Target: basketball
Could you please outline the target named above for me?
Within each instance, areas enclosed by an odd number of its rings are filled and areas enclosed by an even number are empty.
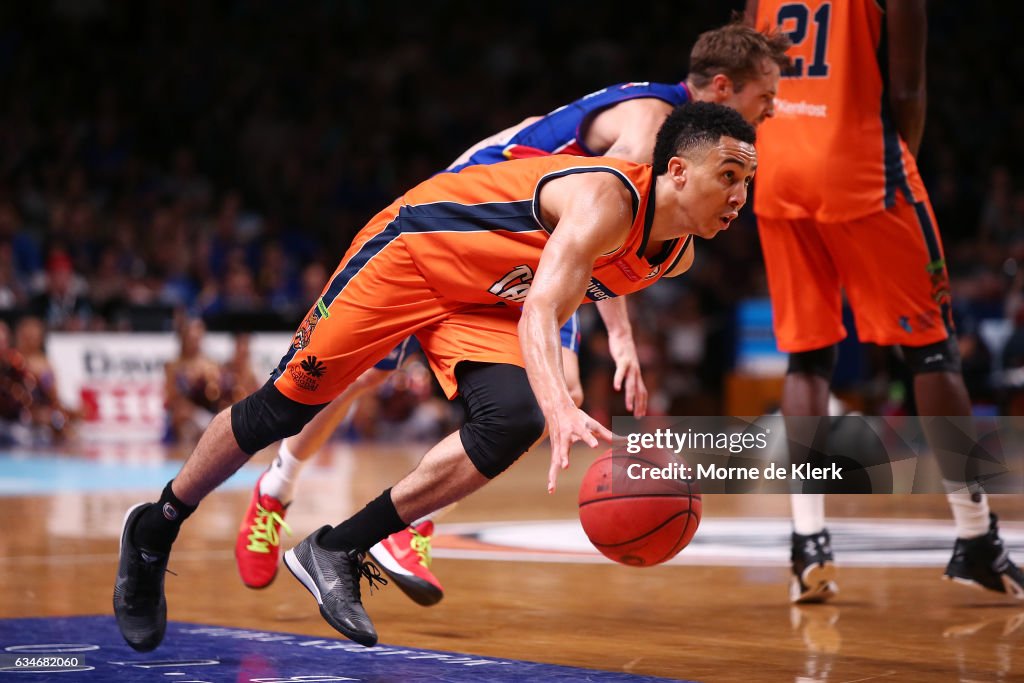
[[[696,483],[680,478],[679,473],[683,460],[671,454],[659,451],[648,451],[634,455],[613,448],[592,463],[583,477],[578,499],[581,524],[588,538],[603,555],[619,563],[640,567],[653,566],[671,559],[690,543],[699,525],[702,509],[702,500]]]

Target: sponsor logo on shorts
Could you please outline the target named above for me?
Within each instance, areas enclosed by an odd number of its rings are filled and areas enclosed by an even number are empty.
[[[330,314],[321,297],[317,299],[316,304],[307,316],[296,332],[293,339],[293,347],[297,350],[302,350],[309,344],[311,335],[321,318],[329,318]]]
[[[320,383],[320,379],[326,374],[326,365],[315,356],[310,355],[297,364],[297,366],[293,364],[289,365],[289,373],[296,386],[307,391],[315,391],[318,387]]]
[[[931,282],[931,294],[932,298],[937,304],[942,305],[949,303],[951,297],[949,281],[944,259],[938,259],[927,264],[926,269],[929,274]]]

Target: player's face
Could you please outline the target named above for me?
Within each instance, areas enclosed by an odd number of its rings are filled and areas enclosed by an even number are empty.
[[[735,109],[752,125],[757,126],[766,119],[774,115],[774,100],[777,90],[780,77],[780,67],[772,61],[767,59],[762,62],[762,67],[759,71],[759,76],[744,83],[739,91],[732,90],[722,103]]]
[[[684,199],[691,222],[697,226],[693,233],[706,239],[710,239],[729,226],[747,201],[749,185],[753,178],[757,163],[754,145],[724,136],[707,154],[703,160],[690,166],[687,182],[689,196]]]

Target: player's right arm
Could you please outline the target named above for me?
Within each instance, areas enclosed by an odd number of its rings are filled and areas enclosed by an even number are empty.
[[[927,98],[925,77],[927,28],[925,0],[891,0],[886,4],[889,60],[889,97],[898,131],[913,155],[917,156],[924,130]]]
[[[466,163],[476,152],[486,147],[497,145],[504,145],[508,143],[514,135],[523,129],[541,119],[539,115],[526,118],[518,124],[509,127],[480,141],[465,151],[447,167],[451,168]]]
[[[543,250],[536,273],[527,295],[519,325],[520,342],[528,378],[546,420],[551,444],[551,466],[549,471],[548,490],[554,492],[558,470],[567,468],[569,448],[578,440],[596,448],[599,438],[610,441],[613,435],[608,429],[575,406],[564,380],[558,330],[583,299],[595,263],[601,255],[614,251],[625,241],[632,223],[632,198],[621,180],[609,173],[593,172],[569,175],[549,181],[541,190],[539,200],[541,217],[552,232]]]

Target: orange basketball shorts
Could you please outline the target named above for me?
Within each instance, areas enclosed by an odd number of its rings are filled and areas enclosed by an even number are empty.
[[[521,312],[517,307],[459,302],[443,297],[429,285],[414,265],[401,237],[383,229],[386,218],[361,231],[295,334],[290,347],[273,375],[275,385],[284,395],[300,403],[315,405],[330,402],[365,370],[378,362],[406,337],[415,334],[446,395],[451,399],[459,392],[453,369],[462,360],[523,365],[517,328]]]
[[[848,334],[842,322],[842,299],[844,292],[852,308],[859,339],[883,345],[925,346],[942,340],[953,334],[948,276],[941,241],[931,207],[927,201],[911,204],[901,199],[894,207],[847,223],[819,223],[810,219],[757,219],[773,309],[773,324],[779,349],[788,352],[815,350],[838,342]]]

